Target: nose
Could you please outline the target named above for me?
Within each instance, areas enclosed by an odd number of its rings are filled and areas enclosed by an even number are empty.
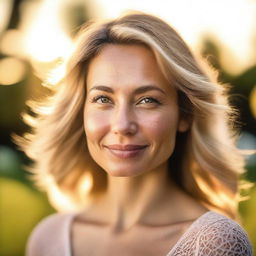
[[[136,133],[138,129],[138,125],[136,121],[134,116],[135,116],[131,109],[127,106],[123,106],[115,110],[112,120],[112,132],[116,134],[125,135],[132,135]]]

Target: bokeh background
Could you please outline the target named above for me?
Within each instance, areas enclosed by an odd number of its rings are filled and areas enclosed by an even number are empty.
[[[195,53],[207,58],[209,63],[219,71],[219,81],[232,85],[231,94],[231,103],[240,110],[240,121],[241,132],[238,146],[242,149],[256,149],[256,4],[256,0],[139,0],[5,0],[0,0],[0,256],[19,256],[24,255],[25,244],[29,234],[35,225],[44,217],[58,210],[66,210],[70,208],[70,202],[60,194],[54,186],[51,191],[49,197],[43,192],[38,190],[29,179],[29,173],[25,168],[31,162],[23,153],[18,150],[11,138],[12,134],[22,134],[29,131],[29,127],[24,124],[21,117],[22,112],[28,110],[25,102],[29,99],[37,100],[42,98],[48,91],[44,81],[48,76],[48,84],[54,83],[61,79],[63,72],[59,65],[68,54],[72,46],[72,41],[80,25],[90,19],[97,19],[115,17],[127,9],[133,9],[148,12],[162,17],[177,29]],[[242,196],[248,196],[247,200],[240,203],[240,211],[242,218],[242,222],[256,249],[256,187],[254,183],[256,179],[256,156],[247,157],[246,173],[242,178],[254,184],[248,192],[244,192]]]

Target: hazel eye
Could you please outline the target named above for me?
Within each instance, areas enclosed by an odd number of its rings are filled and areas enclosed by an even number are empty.
[[[100,95],[102,96],[98,96],[94,98],[93,98],[92,102],[94,103],[105,104],[112,103],[111,99],[108,97],[104,96]]]
[[[154,103],[158,104],[161,103],[157,100],[151,97],[148,97],[144,98],[138,102],[141,104],[150,104]]]

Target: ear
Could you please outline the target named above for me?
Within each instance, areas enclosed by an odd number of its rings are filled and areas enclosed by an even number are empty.
[[[191,124],[190,120],[188,119],[190,118],[186,119],[183,118],[179,120],[178,127],[177,131],[181,132],[185,132],[190,128]]]

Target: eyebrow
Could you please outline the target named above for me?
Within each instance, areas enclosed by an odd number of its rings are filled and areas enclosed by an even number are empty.
[[[134,94],[140,94],[150,91],[154,90],[159,91],[164,94],[166,94],[165,91],[160,88],[153,85],[144,85],[146,86],[137,87],[139,88],[135,89]],[[93,90],[97,90],[104,91],[110,93],[114,93],[113,89],[111,87],[100,85],[96,86],[95,86],[90,89],[89,92]]]

